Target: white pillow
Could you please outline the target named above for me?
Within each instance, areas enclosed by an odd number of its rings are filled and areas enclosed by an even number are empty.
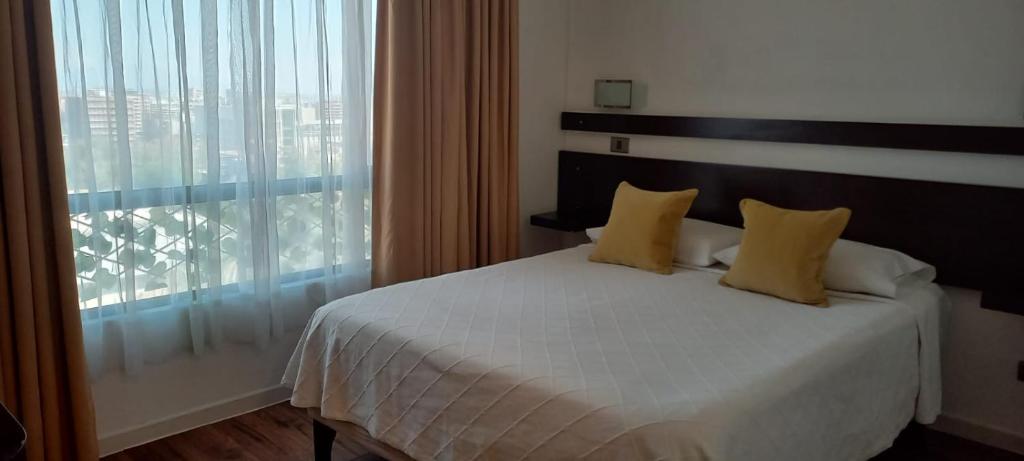
[[[823,284],[828,289],[847,292],[863,293],[895,299],[898,288],[918,283],[929,283],[935,279],[936,273],[935,267],[897,251],[854,241],[840,239],[833,245],[826,263]],[[723,263],[730,266],[734,263],[739,250],[739,245],[714,253],[714,258]]]
[[[677,243],[673,262],[703,267],[714,265],[716,261],[713,256],[716,252],[739,243],[742,236],[742,229],[734,227],[711,222],[688,218],[684,218],[680,224],[679,234],[680,238]],[[585,234],[594,242],[598,242],[604,227],[588,228]]]

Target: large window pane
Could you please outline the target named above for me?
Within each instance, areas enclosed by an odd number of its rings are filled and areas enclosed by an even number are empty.
[[[278,274],[285,280],[308,280],[350,263],[356,250],[364,272],[369,251],[368,133],[371,92],[373,2],[263,1],[236,0],[175,2],[170,0],[81,2],[58,0],[53,7],[61,117],[81,308],[113,305],[143,307],[182,302],[202,303],[205,297],[240,291],[271,293]],[[346,205],[345,194],[357,203]]]

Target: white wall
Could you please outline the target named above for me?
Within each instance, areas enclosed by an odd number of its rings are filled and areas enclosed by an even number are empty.
[[[565,77],[565,109],[591,112],[594,78],[629,78],[641,84],[640,105],[633,113],[748,117],[1024,126],[1024,2],[1013,0],[863,0],[855,2],[808,0],[571,0],[563,27],[569,36],[566,69],[521,66],[523,82]],[[1024,359],[1024,317],[979,309],[976,291],[950,290],[956,305],[945,366],[945,429],[1024,450],[1024,383],[1015,381],[1016,361]],[[1024,157],[632,136],[631,151],[633,155],[1018,187],[1024,187]],[[546,127],[522,125],[521,139],[532,138],[533,144],[521,143],[521,175],[553,166],[557,147],[608,154],[608,135],[568,132],[558,136],[535,137]],[[522,119],[555,121],[557,102],[530,107],[525,85],[521,91]],[[522,201],[551,207],[556,184],[547,179],[522,192]],[[521,23],[526,24],[534,2],[523,1]],[[523,248],[535,247],[532,230],[526,225]],[[552,51],[528,49],[524,38],[521,57]],[[545,34],[558,35],[554,23]],[[536,197],[551,197],[549,204]]]
[[[568,43],[568,22],[569,0],[520,0],[519,22],[520,26],[520,72],[519,83],[520,105],[519,169],[520,185],[521,255],[534,255],[558,248],[562,237],[560,232],[529,226],[529,215],[556,209],[557,153],[562,144],[563,135],[559,127],[560,112],[564,109]]]
[[[298,329],[272,341],[264,350],[248,345],[225,344],[219,351],[211,351],[201,357],[183,355],[157,365],[148,365],[139,374],[106,373],[93,383],[93,395],[96,412],[101,454],[107,454],[286,400],[291,395],[280,383],[287,362],[302,330]]]
[[[660,0],[579,0],[572,2],[566,107],[571,110],[592,110],[592,81],[596,78],[632,78],[647,86],[646,105],[633,112],[666,114],[891,122],[1012,125],[1024,126],[1024,3],[1016,0],[999,1],[865,0],[856,2],[789,0],[664,1]],[[1024,187],[1024,161],[1013,157],[705,140],[695,141],[650,137],[635,137],[632,152],[696,160]],[[568,134],[565,147],[584,150],[607,150],[607,135]]]

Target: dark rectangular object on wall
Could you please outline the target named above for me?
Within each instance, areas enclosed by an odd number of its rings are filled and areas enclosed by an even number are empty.
[[[1024,189],[793,170],[562,151],[559,157],[557,213],[545,216],[562,230],[578,230],[606,224],[617,185],[623,180],[648,190],[675,190],[697,188],[701,191],[687,216],[737,226],[743,225],[737,203],[747,196],[786,208],[815,210],[845,206],[853,210],[852,218],[842,237],[898,250],[937,266],[940,283],[982,290],[985,294],[982,306],[1019,314],[1024,298],[1020,283],[1024,278],[1024,239],[1020,238],[1024,230]]]
[[[564,130],[610,133],[752,141],[834,145],[1012,155],[1024,155],[1024,127],[1002,127],[825,121],[725,118],[599,113],[562,112],[560,127]]]

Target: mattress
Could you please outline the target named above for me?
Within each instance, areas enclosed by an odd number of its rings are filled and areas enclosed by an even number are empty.
[[[885,450],[910,419],[931,423],[940,411],[939,328],[944,298],[937,286],[928,283],[903,293],[895,300],[831,293],[832,308],[820,309],[717,285],[720,271],[681,267],[668,276],[620,266],[587,262],[590,244],[487,267],[376,289],[332,302],[316,311],[302,336],[282,381],[292,389],[292,405],[317,409],[323,418],[356,423],[378,440],[417,459],[482,459],[861,460]]]

